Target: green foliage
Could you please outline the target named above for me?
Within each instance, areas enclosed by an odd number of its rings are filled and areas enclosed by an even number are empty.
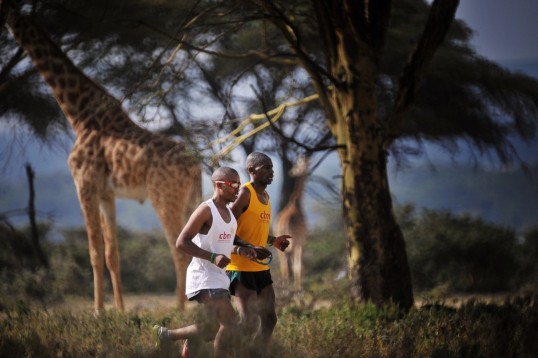
[[[511,229],[485,222],[481,219],[468,216],[457,216],[445,211],[423,210],[419,215],[412,205],[396,206],[396,214],[405,236],[415,292],[425,291],[438,298],[457,292],[491,292],[519,290],[523,293],[535,293],[538,286],[537,230],[528,230],[519,241]],[[5,306],[13,302],[32,300],[43,303],[58,302],[70,296],[80,296],[92,299],[93,291],[92,270],[88,253],[88,244],[84,228],[61,230],[61,240],[43,240],[43,249],[50,261],[50,270],[39,269],[31,246],[28,229],[15,230],[3,226],[0,237],[0,292],[5,298],[1,304]],[[328,207],[318,213],[321,218],[310,232],[303,254],[303,293],[297,297],[299,302],[309,307],[324,306],[336,296],[349,296],[349,283],[346,279],[347,271],[347,255],[346,242],[339,209]],[[124,289],[126,293],[169,293],[175,290],[175,273],[168,246],[161,232],[134,232],[119,228],[118,235]],[[276,287],[281,290],[279,266],[277,257],[272,266]],[[52,237],[52,227],[40,224],[40,234],[42,238]],[[110,280],[105,268],[105,292],[111,292]]]
[[[93,274],[89,257],[86,233],[84,229],[67,229],[62,231],[62,241],[43,240],[43,250],[49,258],[50,269],[39,267],[30,243],[29,234],[22,231],[3,228],[0,233],[0,293],[4,298],[0,305],[7,305],[14,302],[31,300],[41,302],[61,301],[67,296],[93,297]],[[174,292],[176,285],[174,268],[166,240],[160,232],[140,233],[135,234],[119,228],[118,237],[120,248],[123,287],[125,292]],[[40,225],[40,236],[46,238],[50,228]],[[111,291],[110,277],[105,269],[105,280],[106,290]]]
[[[538,287],[538,228],[534,228],[524,233],[523,237],[523,241],[520,246],[518,252],[519,268],[520,270],[517,277],[518,283],[524,287],[522,287],[524,291],[529,290],[531,292]]]
[[[134,317],[110,311],[96,319],[91,313],[72,313],[67,311],[57,312],[46,310],[32,310],[22,304],[7,313],[2,321],[2,332],[0,356],[6,356],[10,349],[17,352],[16,356],[37,356],[41,357],[64,356],[150,356],[151,347],[149,343],[149,335],[145,340],[141,330],[147,330],[151,320],[145,316]]]
[[[443,297],[451,293],[466,292],[484,292],[517,291],[532,293],[538,288],[538,241],[537,229],[527,231],[519,241],[513,229],[483,221],[485,220],[467,215],[456,215],[447,211],[423,209],[419,214],[413,205],[408,204],[395,207],[395,213],[405,237],[409,263],[413,279],[413,287],[416,292],[428,291],[436,297]],[[316,229],[311,231],[304,251],[304,281],[309,285],[309,289],[322,297],[331,295],[331,289],[339,289],[336,277],[345,277],[347,260],[346,241],[343,230],[336,230],[343,224],[331,216],[340,212],[334,208],[329,212],[320,214],[327,222],[319,221]]]
[[[161,232],[134,233],[119,227],[117,234],[120,251],[120,261],[123,287],[126,292],[169,292],[175,290],[175,272],[168,245]],[[86,232],[82,229],[64,231],[65,241],[56,243],[51,253],[57,267],[56,272],[63,273],[57,282],[61,287],[61,291],[67,294],[91,294],[94,290],[88,283],[92,282],[92,271],[88,251],[88,245],[86,237]],[[111,286],[109,275],[105,272],[105,280],[108,290]]]
[[[0,237],[2,238],[0,241],[0,270],[14,270],[22,266],[33,266],[34,255],[30,240],[24,235],[8,225],[2,222],[0,224]]]
[[[486,223],[481,218],[474,218],[467,215],[457,216],[445,211],[423,210],[412,226],[407,217],[404,232],[406,238],[409,261],[415,289],[424,290],[443,287],[449,292],[494,292],[512,289],[512,281],[517,271],[516,253],[517,247],[516,235],[511,229],[492,224]]]
[[[287,323],[277,330],[279,336],[293,337],[295,353],[299,356],[318,357],[332,356],[345,357],[428,357],[449,356],[476,357],[480,356],[495,357],[513,356],[530,357],[536,348],[536,343],[532,342],[531,333],[538,317],[536,307],[532,300],[528,299],[504,304],[500,306],[471,302],[459,309],[439,305],[424,307],[413,310],[407,315],[400,319],[396,308],[389,306],[378,309],[370,304],[358,305],[342,302],[326,310],[319,310],[307,315],[303,314],[297,317],[281,316],[280,321],[297,322],[294,326]]]
[[[31,239],[30,230],[28,227],[18,230],[3,222],[0,225],[0,297],[4,297],[0,302],[0,309],[4,306],[19,300],[30,299],[39,302],[46,302],[58,299],[57,292],[49,286],[50,282],[54,281],[54,275],[52,271],[42,266]],[[40,237],[44,237],[49,232],[50,227],[46,225],[39,225],[38,229]]]
[[[138,234],[127,232],[118,235],[119,239],[122,258],[121,264],[122,270],[122,280],[124,280],[126,289],[131,292],[169,292],[174,290],[176,285],[174,268],[169,247],[163,234],[159,231]]]
[[[64,295],[77,295],[89,297],[93,296],[93,288],[91,284],[93,281],[92,270],[89,257],[88,248],[88,244],[85,231],[81,229],[70,229],[63,231],[64,241],[58,242],[50,243],[49,250],[51,257],[51,267],[56,276],[55,287]]]
[[[321,229],[311,233],[305,246],[303,258],[303,263],[307,272],[313,275],[330,272],[337,272],[340,270],[345,269],[347,261],[346,242],[343,230],[338,231]],[[314,279],[319,278],[315,275]]]

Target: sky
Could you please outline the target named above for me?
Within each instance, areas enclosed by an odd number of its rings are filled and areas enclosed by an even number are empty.
[[[455,17],[465,21],[475,32],[473,43],[478,53],[492,60],[504,62],[538,60],[538,0],[461,0]]]

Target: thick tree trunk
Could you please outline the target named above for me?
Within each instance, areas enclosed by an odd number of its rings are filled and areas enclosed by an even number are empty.
[[[385,153],[379,146],[379,142],[367,140],[367,133],[370,129],[366,127],[364,131],[358,131],[359,144],[349,147],[348,163],[345,167],[346,174],[343,179],[343,202],[349,246],[349,269],[352,285],[352,295],[364,301],[370,300],[377,304],[381,304],[391,301],[396,302],[402,309],[409,309],[413,304],[413,298],[411,281],[403,236],[393,214],[386,169]],[[361,120],[357,115],[353,115],[350,121],[357,122]],[[369,153],[377,146],[376,154]]]
[[[403,113],[412,101],[424,72],[449,29],[460,0],[434,0],[424,31],[402,77],[391,120],[381,121],[377,112],[376,85],[379,59],[381,55],[390,16],[391,1],[334,1],[314,2],[326,51],[328,67],[334,88],[330,98],[324,96],[322,83],[313,76],[332,131],[340,147],[339,152],[343,173],[343,206],[348,238],[349,258],[349,270],[353,287],[352,294],[362,301],[371,301],[378,305],[393,301],[406,311],[414,305],[411,279],[403,235],[394,217],[387,173],[387,149],[396,135]],[[307,70],[308,62],[304,60]]]
[[[352,65],[346,61],[335,63],[334,72],[346,85],[335,86],[331,101],[336,118],[331,128],[339,143],[345,147],[339,151],[343,174],[343,207],[348,239],[349,259],[349,271],[352,284],[352,295],[361,301],[370,301],[380,306],[392,301],[405,311],[411,308],[414,303],[410,273],[403,235],[393,213],[392,203],[387,174],[387,152],[383,145],[384,134],[377,113],[375,77],[377,71],[375,57],[363,52]]]

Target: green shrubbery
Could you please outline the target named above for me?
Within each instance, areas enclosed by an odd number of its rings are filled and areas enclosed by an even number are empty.
[[[62,240],[46,240],[41,243],[49,258],[49,268],[40,266],[29,243],[29,235],[5,228],[0,241],[0,275],[2,279],[0,285],[1,305],[20,300],[32,300],[40,302],[60,301],[64,297],[70,295],[86,297],[93,297],[93,276],[88,251],[88,244],[85,231],[81,229],[69,229],[62,232]],[[166,240],[160,232],[148,233],[132,233],[121,228],[117,231],[121,256],[122,278],[125,292],[174,292],[176,283],[173,264]],[[40,226],[40,236],[46,238],[50,231],[50,226]],[[110,292],[111,288],[109,276],[105,269],[105,287]]]
[[[457,216],[448,212],[425,210],[417,213],[411,205],[397,208],[397,215],[406,239],[409,262],[415,292],[430,292],[437,298],[456,293],[483,293],[508,292],[535,293],[538,286],[538,229],[530,230],[518,236],[512,229],[485,222],[479,218],[468,216]],[[25,299],[29,298],[44,302],[61,299],[65,295],[92,297],[92,271],[89,259],[86,233],[82,228],[61,231],[61,240],[41,240],[43,249],[47,255],[50,268],[44,267],[38,260],[31,243],[29,229],[15,230],[3,225],[0,229],[0,271],[0,294],[10,300]],[[168,246],[161,232],[134,233],[119,227],[118,234],[124,290],[128,293],[169,293],[175,291],[175,274]],[[338,280],[346,276],[347,258],[346,245],[341,222],[330,219],[324,224],[311,231],[304,252],[304,282],[309,291],[330,299],[331,287],[340,285]],[[52,237],[52,228],[47,225],[40,225],[40,234],[42,238]],[[272,267],[278,285],[279,273],[278,259],[276,255]],[[106,290],[110,290],[109,278],[105,271]]]
[[[415,291],[426,291],[435,290],[444,294],[457,293],[476,293],[515,292],[525,287],[530,288],[535,285],[535,275],[538,268],[536,242],[536,230],[526,232],[519,237],[511,228],[485,222],[480,218],[464,215],[455,215],[449,212],[425,210],[417,214],[412,206],[400,207],[398,212],[406,240],[408,257]]]

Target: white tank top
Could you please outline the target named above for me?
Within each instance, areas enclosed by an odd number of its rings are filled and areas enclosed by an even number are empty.
[[[226,223],[221,216],[211,198],[203,203],[208,205],[211,210],[212,218],[212,224],[207,234],[197,234],[192,241],[198,246],[207,251],[225,255],[230,257],[237,228],[237,222],[229,207],[230,222]],[[186,294],[188,295],[203,289],[229,289],[230,281],[228,276],[226,275],[225,268],[220,268],[209,261],[197,257],[193,257],[187,269],[186,282]]]

